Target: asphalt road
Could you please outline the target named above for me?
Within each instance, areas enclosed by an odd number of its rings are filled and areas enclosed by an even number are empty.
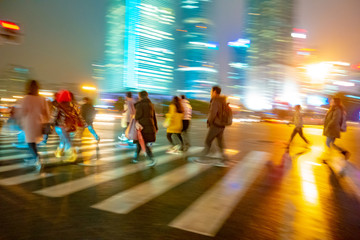
[[[23,164],[23,159],[28,157],[27,149],[16,149],[10,145],[16,138],[3,133],[0,138],[0,239],[194,239],[354,239],[360,239],[360,197],[358,144],[359,130],[357,125],[350,126],[338,143],[352,153],[348,163],[335,151],[326,151],[321,126],[305,126],[304,133],[311,142],[309,147],[297,136],[287,151],[286,144],[294,127],[281,124],[257,123],[235,123],[225,131],[225,144],[230,161],[228,169],[212,166],[212,159],[205,159],[208,164],[191,163],[188,157],[201,151],[207,130],[204,120],[193,120],[190,133],[192,147],[188,154],[174,155],[166,153],[167,144],[165,129],[160,128],[157,142],[152,146],[158,165],[154,168],[147,168],[144,160],[137,164],[130,164],[133,148],[126,146],[118,146],[115,141],[118,127],[111,124],[94,124],[102,140],[98,146],[91,140],[91,136],[85,133],[85,139],[74,141],[80,151],[78,161],[73,164],[59,162],[53,155],[58,140],[56,135],[51,136],[47,146],[40,147],[44,168],[40,174]]]

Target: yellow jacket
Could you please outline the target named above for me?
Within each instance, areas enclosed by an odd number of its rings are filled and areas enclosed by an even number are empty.
[[[166,115],[166,117],[169,122],[169,126],[167,129],[167,133],[181,133],[183,127],[182,123],[183,117],[183,113],[177,113],[176,111],[176,107],[174,104],[170,104],[169,108],[169,112]]]

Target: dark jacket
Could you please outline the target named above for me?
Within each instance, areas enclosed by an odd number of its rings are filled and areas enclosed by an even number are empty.
[[[150,99],[146,98],[142,99],[135,104],[136,113],[135,114],[135,118],[143,128],[142,133],[145,142],[155,142],[156,140],[156,133],[158,129],[157,123],[154,106],[150,100]]]
[[[324,125],[323,135],[329,137],[336,138],[340,138],[340,130],[342,119],[344,116],[343,110],[339,107],[336,107],[328,111],[325,118]]]
[[[92,125],[95,115],[95,109],[92,104],[87,103],[82,105],[81,108],[80,112],[82,117],[88,125]]]
[[[210,108],[208,116],[208,121],[207,119],[208,126],[222,127],[222,128],[226,127],[221,123],[221,115],[223,112],[226,105],[226,97],[224,96],[218,96],[213,98],[212,98],[210,102]]]

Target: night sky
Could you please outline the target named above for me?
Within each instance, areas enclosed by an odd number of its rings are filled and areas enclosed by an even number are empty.
[[[104,45],[106,0],[0,0],[0,19],[18,21],[24,30],[24,41],[22,45],[0,45],[0,74],[8,64],[21,65],[32,69],[34,77],[42,81],[87,83],[92,82],[91,75],[91,64],[102,59]],[[307,29],[309,33],[308,46],[312,48],[318,48],[321,60],[348,61],[354,63],[360,63],[360,32],[357,25],[360,21],[360,0],[298,0],[295,11],[295,27]],[[214,40],[220,42],[220,66],[224,66],[228,59],[228,52],[225,44],[230,41],[241,37],[245,12],[243,12],[244,0],[214,0],[215,16],[213,20],[215,24]]]

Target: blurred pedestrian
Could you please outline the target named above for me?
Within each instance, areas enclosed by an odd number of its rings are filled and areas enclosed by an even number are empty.
[[[101,141],[100,140],[100,138],[97,134],[93,126],[93,122],[95,117],[96,112],[91,99],[87,97],[84,97],[83,100],[84,104],[81,106],[80,113],[83,119],[86,123],[86,127],[89,131],[94,137],[97,142]],[[84,126],[83,131],[85,128]]]
[[[126,95],[125,103],[124,104],[124,108],[122,116],[122,124],[121,122],[122,127],[124,130],[125,131],[129,124],[132,118],[134,118],[135,114],[135,102],[133,98],[132,99],[132,94],[131,92],[127,92]],[[132,140],[127,139],[124,132],[122,135],[119,138],[120,141],[125,142],[132,142]]]
[[[156,134],[158,130],[157,121],[155,113],[155,109],[154,106],[148,97],[148,93],[145,91],[140,91],[139,94],[139,101],[135,105],[135,119],[142,127],[141,133],[145,142],[146,147],[146,151],[147,157],[150,162],[148,166],[152,167],[156,165],[156,161],[153,157],[153,153],[147,143],[152,143],[156,141]],[[137,147],[133,161],[133,163],[137,163],[139,159],[139,155],[141,150],[141,144],[137,141],[133,141],[137,143]]]
[[[181,134],[183,127],[183,122],[184,110],[181,103],[180,99],[176,96],[174,97],[173,97],[172,101],[169,107],[169,111],[166,115],[167,127],[167,138],[171,145],[171,148],[166,152],[171,153],[181,153],[183,150],[183,140]],[[175,144],[172,138],[173,135],[176,135],[178,139],[179,144]]]
[[[44,123],[48,123],[50,118],[49,112],[48,105],[44,97],[39,96],[39,85],[37,81],[33,80],[29,80],[26,87],[26,95],[21,101],[20,105],[19,114],[21,117],[21,121],[22,127],[25,133],[26,141],[28,143],[30,151],[33,157],[31,164],[35,166],[37,170],[41,170],[41,164],[40,159],[37,148],[37,143],[41,141],[43,137],[42,132]]]
[[[188,135],[188,131],[190,124],[190,123],[192,116],[192,106],[191,106],[189,101],[186,99],[185,95],[181,95],[181,104],[183,108],[184,112],[182,123],[183,123],[182,134],[183,142],[184,148],[183,146],[183,151],[187,151],[190,146],[190,143]]]
[[[341,102],[340,98],[335,97],[331,99],[330,106],[325,118],[324,125],[323,135],[327,137],[326,142],[326,144],[328,148],[332,148],[341,152],[342,155],[344,156],[345,160],[348,160],[350,156],[350,153],[346,150],[342,148],[335,144],[335,142],[336,138],[340,138],[340,131],[345,132],[346,130],[346,112],[344,107]]]
[[[60,139],[60,143],[58,148],[55,153],[55,157],[61,157],[65,151],[66,161],[70,162],[74,162],[77,158],[76,150],[72,147],[72,143],[70,137],[70,133],[75,132],[79,126],[87,127],[86,123],[82,119],[76,107],[73,102],[70,91],[64,90],[60,90],[57,96],[57,103],[52,115],[52,122],[55,126],[55,132],[59,135]]]
[[[303,120],[301,112],[301,107],[300,105],[296,105],[295,107],[295,111],[293,119],[293,123],[295,126],[295,127],[291,135],[288,145],[290,145],[293,139],[296,135],[297,134],[304,140],[306,144],[309,144],[309,142],[306,138],[303,133]]]
[[[213,140],[216,138],[220,152],[222,158],[214,165],[221,167],[227,167],[227,158],[224,152],[224,143],[223,137],[226,124],[224,123],[223,116],[227,103],[226,102],[226,97],[221,95],[221,88],[218,86],[213,86],[211,90],[210,110],[209,111],[207,123],[208,128],[209,128],[207,136],[205,140],[205,146],[204,150],[200,153],[201,156],[205,156],[209,154]]]

